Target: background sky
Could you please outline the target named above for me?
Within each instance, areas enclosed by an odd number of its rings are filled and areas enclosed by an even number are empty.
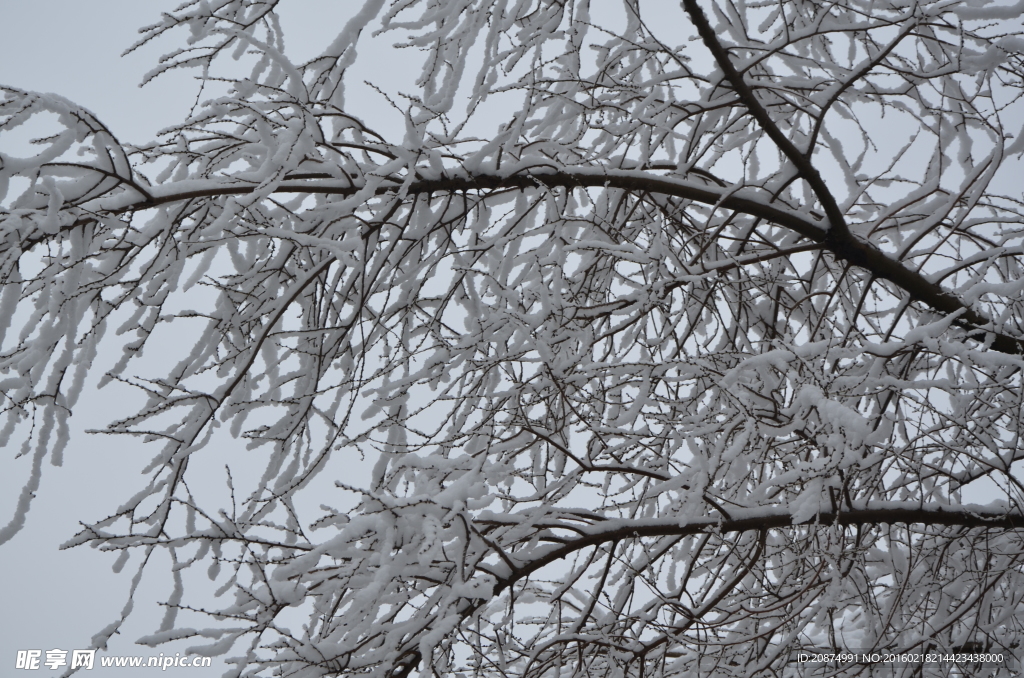
[[[119,576],[110,570],[116,556],[83,547],[62,551],[57,547],[78,531],[77,520],[102,517],[124,495],[110,487],[138,487],[148,451],[141,454],[125,442],[84,434],[84,429],[98,427],[111,418],[109,411],[118,398],[131,399],[131,394],[104,390],[99,397],[82,397],[72,422],[76,432],[61,468],[45,467],[41,486],[22,532],[0,549],[0,600],[3,610],[0,638],[0,675],[13,675],[17,649],[87,649],[93,634],[120,617],[132,578],[128,567]],[[133,0],[36,0],[0,0],[0,83],[25,89],[59,94],[94,111],[122,141],[151,139],[157,130],[182,118],[194,98],[196,87],[184,74],[173,74],[143,89],[136,86],[169,44],[151,46],[122,59],[119,54],[137,39],[136,28],[155,21],[162,9],[174,8],[171,3]],[[134,645],[134,640],[159,624],[160,612],[154,603],[167,595],[167,584],[150,576],[140,584],[135,613],[122,634],[111,640],[108,655],[157,655],[160,651]],[[3,450],[5,472],[0,478],[0,524],[8,521],[28,468],[26,457],[11,463],[15,450]],[[125,675],[131,669],[103,669],[98,666],[83,676]],[[225,669],[220,661],[217,668],[196,671],[213,677]],[[23,675],[60,675],[44,668]]]
[[[86,429],[100,428],[133,406],[134,392],[112,385],[99,392],[87,388],[71,419],[75,432],[61,468],[45,467],[41,485],[24,530],[0,549],[0,676],[19,675],[13,668],[17,650],[88,649],[92,635],[119,618],[128,594],[134,561],[119,575],[110,571],[116,555],[81,547],[61,552],[58,546],[79,531],[78,520],[94,520],[107,515],[144,482],[140,472],[155,451],[132,441],[85,434]],[[140,90],[138,84],[162,55],[180,44],[179,33],[124,57],[119,55],[138,38],[137,28],[158,21],[161,12],[175,8],[179,0],[0,0],[0,84],[59,94],[93,111],[122,141],[143,142],[155,138],[157,130],[182,120],[196,100],[199,84],[183,71],[165,75]],[[378,127],[394,127],[401,122],[374,91],[357,85],[365,78],[388,84],[391,91],[405,89],[418,69],[387,48],[387,40],[360,48],[360,60],[350,76],[349,101]],[[345,14],[362,4],[356,0],[293,0],[282,7],[287,53],[296,63],[313,56],[344,24]],[[156,630],[162,614],[157,602],[167,598],[170,586],[164,554],[158,553],[135,598],[135,611],[120,635],[111,640],[107,654],[146,656],[179,652],[195,641],[184,641],[154,649],[134,645],[135,640]],[[9,520],[28,469],[28,457],[12,461],[17,450],[0,450],[0,528]],[[225,666],[217,659],[212,670],[169,669],[169,674],[220,676]],[[131,669],[103,669],[98,666],[84,676],[128,676]],[[57,676],[61,673],[42,670],[22,675]],[[0,136],[0,148],[14,143]],[[1003,173],[1018,183],[1019,174]],[[214,451],[230,457],[231,449]]]
[[[78,520],[102,519],[143,484],[140,472],[156,450],[104,436],[86,435],[86,429],[98,428],[132,406],[135,393],[114,386],[90,393],[88,386],[72,417],[74,433],[61,468],[45,467],[42,482],[23,530],[0,550],[0,676],[15,675],[16,650],[86,649],[95,633],[120,617],[130,587],[134,560],[118,575],[111,571],[116,555],[82,547],[61,551],[58,546],[79,530]],[[124,143],[153,140],[158,130],[183,119],[196,99],[198,83],[184,72],[165,75],[143,88],[137,86],[161,55],[180,44],[178,34],[122,58],[120,54],[138,38],[137,28],[153,23],[179,3],[157,0],[0,0],[0,84],[36,91],[57,93],[93,111]],[[171,592],[164,555],[160,553],[135,595],[135,610],[120,634],[110,641],[106,655],[147,656],[179,652],[196,641],[183,641],[154,649],[133,644],[136,639],[157,630],[162,612],[157,603]],[[342,9],[357,5],[327,0],[303,0],[291,4],[282,18],[292,59],[299,62],[327,43],[343,24]],[[12,462],[17,449],[6,449],[0,476],[0,528],[9,521],[28,470],[28,456]],[[226,667],[215,657],[213,669],[168,669],[167,676],[181,671],[191,675],[220,676]],[[133,670],[97,667],[86,676],[127,676]],[[21,675],[49,676],[63,672],[43,669]],[[0,138],[0,145],[9,151],[14,139]],[[376,69],[387,67],[387,58],[372,61]]]

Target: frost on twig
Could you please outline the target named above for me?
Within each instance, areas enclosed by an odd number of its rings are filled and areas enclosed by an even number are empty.
[[[0,442],[31,467],[4,541],[22,527],[48,458],[58,465],[70,435],[69,416],[82,392],[116,382],[141,394],[140,406],[103,429],[153,451],[146,481],[67,543],[138,555],[137,579],[157,548],[170,552],[174,586],[161,627],[141,640],[150,646],[191,637],[200,653],[229,656],[234,675],[716,676],[798,675],[791,653],[804,646],[908,652],[978,648],[1018,658],[1022,593],[1021,429],[1024,322],[1024,217],[1019,189],[1020,117],[1022,10],[983,2],[683,2],[681,7],[517,0],[367,2],[353,10],[334,41],[303,65],[289,60],[275,1],[188,2],[143,31],[141,43],[183,37],[152,73],[194,68],[214,94],[153,143],[126,145],[89,112],[57,96],[3,88],[0,133],[43,119],[57,131],[34,142],[31,154],[0,153],[0,384],[4,405]],[[350,89],[367,40],[390,40],[421,58],[412,92],[373,84],[399,111],[394,125],[367,115]],[[195,487],[198,467],[228,434],[249,447],[220,500]],[[195,569],[218,583],[216,599],[189,598]],[[151,359],[170,336],[178,353]],[[120,619],[96,637],[99,645],[122,627]]]

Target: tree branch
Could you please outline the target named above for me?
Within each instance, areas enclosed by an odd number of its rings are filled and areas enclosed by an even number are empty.
[[[830,190],[810,160],[810,156],[813,146],[802,152],[778,127],[775,122],[757,99],[753,91],[733,65],[726,50],[718,40],[704,13],[694,0],[683,0],[683,6],[697,29],[699,35],[714,57],[729,83],[741,101],[772,140],[796,168],[803,179],[808,183],[823,206],[829,225],[829,230],[848,232],[843,214]]]
[[[403,186],[393,185],[376,187],[375,195],[386,195],[402,192],[408,195],[493,190],[549,188],[611,188],[634,192],[656,193],[732,210],[787,228],[820,245],[840,260],[867,270],[875,277],[892,282],[914,299],[943,314],[959,314],[956,323],[977,338],[991,337],[991,348],[1005,354],[1024,354],[1024,339],[991,331],[992,321],[917,271],[890,257],[872,244],[808,218],[806,214],[774,206],[765,201],[737,195],[734,189],[720,188],[672,177],[652,176],[641,171],[598,168],[575,168],[570,170],[535,170],[529,174],[502,175],[486,174],[418,180]],[[153,198],[145,201],[113,205],[89,210],[120,214],[188,200],[253,193],[255,186],[233,184],[220,187],[196,189],[177,192],[152,190]],[[288,178],[274,189],[274,193],[302,193],[353,196],[364,187],[326,181],[316,174]],[[25,238],[21,245],[25,251],[46,238]],[[84,217],[63,231],[83,224],[92,218]]]
[[[844,527],[881,524],[919,524],[927,526],[940,526],[1010,530],[1024,529],[1024,514],[1012,512],[988,510],[976,507],[938,508],[908,508],[902,504],[897,506],[887,505],[883,502],[872,502],[866,506],[836,513],[831,511],[818,513],[814,520],[802,523],[795,522],[789,507],[768,513],[762,512],[751,515],[752,511],[735,511],[736,517],[729,519],[710,517],[684,522],[674,519],[664,519],[611,521],[594,526],[588,533],[563,545],[540,547],[544,552],[499,580],[496,593],[552,563],[582,549],[606,542],[642,537],[689,536],[712,530],[721,533],[776,529],[789,527],[821,525],[836,525]]]

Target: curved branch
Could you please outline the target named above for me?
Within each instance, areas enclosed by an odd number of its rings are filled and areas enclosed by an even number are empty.
[[[969,506],[924,508],[896,502],[870,502],[849,510],[820,512],[813,520],[797,523],[788,507],[771,510],[736,510],[732,519],[709,517],[686,521],[670,518],[664,519],[612,520],[583,529],[584,535],[563,544],[539,546],[531,550],[534,556],[529,560],[514,568],[510,567],[506,556],[507,572],[500,572],[499,568],[477,565],[478,569],[492,575],[497,580],[492,592],[495,596],[544,567],[586,548],[606,543],[643,537],[688,536],[699,534],[759,531],[803,526],[826,525],[849,527],[883,524],[913,524],[967,528],[983,528],[1005,530],[1024,530],[1024,513],[995,510],[991,507]],[[488,599],[464,599],[458,613],[465,620],[486,603]],[[415,635],[404,643],[399,651],[412,652],[419,640]],[[406,666],[400,658],[393,670],[407,676]]]
[[[753,91],[733,65],[726,50],[718,40],[703,11],[694,0],[683,0],[683,5],[695,26],[702,40],[711,52],[727,80],[739,98],[771,139],[796,168],[821,202],[829,223],[829,230],[836,230],[846,233],[847,229],[844,217],[834,197],[815,167],[811,162],[809,156],[813,146],[802,153],[795,145],[778,127],[756,97]]]
[[[1010,530],[1024,530],[1024,513],[996,511],[986,507],[928,508],[919,507],[911,508],[902,503],[895,505],[882,502],[871,502],[865,506],[850,510],[820,512],[812,521],[795,522],[790,509],[784,508],[769,512],[753,510],[736,510],[732,519],[709,517],[682,522],[677,519],[622,520],[605,522],[588,529],[585,534],[564,544],[539,547],[537,556],[500,579],[495,589],[497,593],[546,566],[579,550],[606,542],[641,537],[690,536],[711,530],[719,533],[757,531],[790,527],[821,525],[836,525],[844,527],[880,524],[919,524],[927,526],[940,526]]]
[[[712,53],[725,78],[754,118],[809,185],[823,206],[828,221],[827,228],[819,241],[842,260],[870,271],[877,277],[891,281],[920,301],[945,314],[961,313],[958,323],[969,330],[982,330],[992,322],[916,272],[889,257],[873,246],[856,238],[849,230],[842,212],[824,180],[810,160],[813,145],[802,152],[781,130],[762,105],[751,88],[736,69],[696,0],[683,0],[683,6],[693,22],[703,42]],[[994,338],[991,346],[1000,352],[1014,354],[1024,353],[1022,340],[993,332]]]
[[[738,195],[734,189],[719,188],[674,177],[654,176],[642,171],[599,168],[574,168],[570,170],[535,170],[528,174],[503,175],[487,173],[413,181],[407,184],[378,186],[374,195],[403,194],[407,195],[488,190],[531,189],[540,187],[585,188],[606,188],[662,194],[739,212],[791,230],[816,243],[840,260],[867,270],[875,277],[892,282],[914,299],[943,314],[958,314],[956,323],[980,340],[991,336],[991,348],[1005,354],[1024,354],[1024,339],[991,331],[992,321],[922,274],[887,255],[872,244],[859,239],[847,231],[832,229],[802,213],[772,205],[766,200]],[[257,188],[252,185],[229,185],[174,191],[172,185],[162,190],[154,186],[151,200],[127,203],[122,199],[88,209],[91,214],[103,211],[112,214],[132,212],[171,203],[214,197],[252,194]],[[302,193],[353,196],[365,187],[307,176],[290,177],[274,188],[274,193]],[[43,241],[45,237],[25,238],[21,245],[25,250]],[[61,230],[66,231],[90,221],[91,217],[84,217]]]

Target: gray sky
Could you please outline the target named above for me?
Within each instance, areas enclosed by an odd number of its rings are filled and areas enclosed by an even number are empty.
[[[152,137],[157,129],[181,119],[193,98],[181,96],[196,89],[183,74],[174,74],[146,88],[137,87],[141,78],[172,45],[168,42],[148,46],[123,59],[120,54],[138,38],[137,29],[158,19],[160,11],[175,7],[176,2],[125,0],[39,0],[32,2],[0,0],[0,82],[29,90],[58,93],[92,110],[124,140],[140,141]]]
[[[12,675],[17,649],[77,649],[89,647],[90,636],[120,616],[135,564],[134,559],[119,576],[110,571],[116,556],[82,548],[59,552],[58,546],[78,531],[77,519],[92,520],[105,516],[144,482],[139,472],[155,451],[132,441],[85,435],[85,429],[99,428],[132,406],[133,392],[113,386],[97,393],[88,391],[74,412],[74,435],[62,468],[45,468],[41,487],[24,530],[0,551],[0,595],[6,623],[0,638],[0,675]],[[179,0],[0,0],[0,83],[31,90],[57,93],[88,108],[123,141],[143,142],[152,139],[158,130],[181,120],[195,101],[198,85],[185,73],[167,74],[141,90],[137,85],[162,54],[181,44],[177,34],[123,58],[119,55],[138,38],[137,29],[158,19],[160,11],[174,8]],[[297,62],[313,55],[342,25],[344,11],[359,4],[356,0],[303,0],[286,5],[283,18],[289,55]],[[135,639],[157,629],[161,612],[155,603],[166,598],[170,587],[164,553],[159,553],[136,597],[136,610],[121,636],[111,640],[108,655],[141,655],[172,654],[195,642],[187,641],[151,649],[134,645]],[[4,450],[0,490],[0,527],[8,521],[28,469],[27,456],[11,464],[15,450]],[[416,73],[375,48],[361,50],[365,72],[350,78],[357,84],[363,75],[397,86]],[[357,105],[374,113],[374,123],[389,114],[375,95],[364,89]],[[96,668],[84,676],[127,676],[131,670]],[[223,672],[222,662],[215,662],[213,671],[169,670],[214,677]],[[25,675],[52,675],[45,670]]]
[[[78,532],[77,519],[99,520],[142,485],[140,471],[155,450],[141,449],[131,442],[84,434],[84,430],[101,426],[132,405],[133,393],[114,387],[82,397],[72,419],[75,433],[61,468],[44,467],[42,483],[24,529],[0,552],[0,599],[4,609],[0,648],[0,675],[13,675],[17,649],[88,649],[92,635],[120,617],[134,570],[131,561],[119,576],[110,571],[116,556],[83,547],[61,552],[57,546]],[[59,94],[93,111],[121,140],[139,142],[154,138],[156,130],[181,120],[195,99],[197,84],[185,74],[170,74],[141,89],[137,86],[143,76],[176,43],[167,40],[122,58],[121,53],[136,40],[138,27],[158,20],[160,11],[171,9],[179,3],[156,0],[0,0],[0,83],[25,89]],[[165,599],[170,589],[163,553],[141,584],[133,615],[121,635],[111,640],[108,655],[172,655],[194,640],[154,649],[134,645],[135,639],[157,629],[161,613],[155,602]],[[7,524],[28,469],[28,456],[11,463],[16,450],[4,450],[3,473],[0,477],[0,525]],[[215,660],[213,670],[167,669],[215,677],[224,671],[223,663]],[[101,669],[81,674],[100,677],[130,674],[130,669]],[[45,668],[25,675],[60,675]],[[306,1],[310,8],[323,3]]]
[[[88,649],[92,635],[120,617],[137,563],[134,557],[119,575],[110,570],[117,556],[82,547],[64,551],[57,548],[79,530],[78,520],[101,520],[145,484],[140,472],[157,450],[135,441],[86,434],[87,429],[100,428],[136,405],[137,393],[114,384],[98,392],[87,387],[72,416],[73,435],[61,468],[53,468],[46,459],[41,485],[23,530],[0,550],[0,594],[6,624],[0,635],[0,675],[11,675],[18,650]],[[175,9],[179,0],[0,0],[0,84],[36,91],[57,93],[91,110],[123,143],[153,140],[160,129],[183,120],[195,102],[199,88],[190,73],[177,72],[162,76],[142,89],[137,85],[162,55],[179,46],[185,34],[176,32],[123,58],[120,54],[137,40],[139,27],[158,21],[161,12]],[[165,553],[155,554],[135,598],[135,610],[120,634],[110,641],[106,655],[149,656],[179,652],[196,641],[187,640],[153,649],[133,644],[136,639],[156,631],[163,611],[156,603],[167,598],[171,587]],[[356,4],[325,0],[304,0],[285,4],[281,18],[286,37],[286,52],[295,63],[308,59],[330,42]],[[379,95],[360,85],[364,77],[387,82],[391,89],[410,84],[416,70],[403,67],[382,43],[361,49],[362,68],[352,76],[354,102],[379,125],[393,115]],[[30,455],[11,461],[18,450],[6,449],[0,478],[0,528],[9,520],[30,466]],[[213,586],[202,577],[186,584],[186,603]],[[168,669],[198,675],[219,676],[226,667],[216,658],[212,670]],[[131,670],[97,667],[88,676],[125,676]],[[0,146],[9,152],[22,140],[0,137]],[[23,675],[59,675],[62,671],[44,669]],[[220,448],[211,457],[230,458],[233,450]],[[120,353],[118,349],[107,356],[111,365]],[[97,364],[92,385],[104,368]]]
[[[2,548],[0,590],[6,627],[0,637],[0,674],[12,675],[18,649],[86,649],[93,634],[119,617],[130,583],[130,574],[115,575],[110,569],[115,556],[83,548],[60,552],[57,547],[77,531],[76,519],[101,517],[100,510],[110,507],[101,498],[115,498],[108,485],[112,482],[124,487],[138,484],[145,455],[133,454],[127,445],[80,434],[74,437],[61,468],[45,468],[42,483],[24,530]],[[41,0],[34,2],[0,0],[0,83],[32,90],[58,93],[92,110],[123,139],[142,140],[188,111],[180,95],[195,87],[181,76],[174,75],[159,86],[140,89],[136,85],[158,55],[153,47],[124,59],[118,55],[135,40],[137,27],[151,22],[168,3],[121,0]],[[110,654],[151,654],[131,642],[160,619],[152,603],[165,594],[163,582],[147,581],[139,592],[139,617],[124,636],[112,640]],[[28,468],[27,457],[12,465],[13,450],[5,450],[4,468],[9,471],[0,480],[0,522],[7,523]],[[76,431],[99,425],[106,417],[107,399],[84,398],[74,420]],[[89,675],[115,675],[123,670],[96,668]],[[29,675],[59,675],[44,668]],[[206,675],[219,675],[221,671],[205,671]]]

